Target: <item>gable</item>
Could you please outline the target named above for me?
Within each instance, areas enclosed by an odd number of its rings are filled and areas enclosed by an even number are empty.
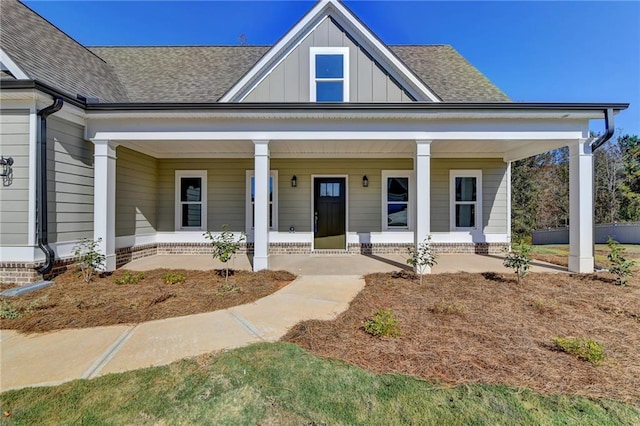
[[[388,76],[395,80],[395,84],[415,100],[441,102],[440,98],[421,80],[383,43],[338,0],[320,0],[298,23],[275,44],[271,50],[219,100],[223,102],[236,102],[241,101],[261,83],[292,51],[296,49],[311,36],[315,39],[315,32],[325,24],[329,35],[331,27],[327,22],[328,19],[342,31],[332,31],[338,37],[340,33],[347,36],[364,53]],[[271,82],[269,88],[271,93]]]
[[[350,102],[409,102],[414,100],[410,94],[387,72],[369,56],[365,50],[343,29],[339,27],[333,19],[326,17],[293,49],[256,84],[240,101],[249,102],[310,102],[316,99],[310,99],[311,85],[315,84],[312,78],[313,59],[311,55],[311,48],[329,48],[342,47],[348,49],[348,89]]]

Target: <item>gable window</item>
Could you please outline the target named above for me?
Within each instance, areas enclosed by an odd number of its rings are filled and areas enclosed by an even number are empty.
[[[451,230],[472,230],[481,228],[482,220],[482,170],[450,170],[450,177],[451,182],[450,193]]]
[[[247,196],[246,205],[246,230],[253,230],[255,222],[255,178],[253,170],[247,170],[247,175],[246,192]],[[277,190],[278,174],[277,170],[271,170],[269,182],[269,230],[277,230]]]
[[[178,170],[174,173],[176,177],[175,182],[176,193],[175,198],[176,202],[175,211],[175,230],[206,230],[207,176],[207,172],[202,170],[196,171]]]
[[[349,102],[349,47],[310,47],[310,101],[315,102]]]
[[[382,171],[382,205],[383,209],[382,214],[383,221],[382,230],[408,230],[411,226],[411,214],[413,202],[411,193],[412,179],[412,174],[408,171]]]

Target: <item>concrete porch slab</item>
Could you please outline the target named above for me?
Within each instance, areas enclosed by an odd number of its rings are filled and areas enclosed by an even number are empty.
[[[387,272],[412,269],[406,262],[407,257],[402,255],[356,255],[347,253],[340,255],[330,254],[292,255],[270,255],[269,260],[270,270],[285,270],[301,276],[314,275],[353,275],[362,276],[370,273]],[[432,273],[452,273],[459,272],[480,273],[489,272],[506,273],[511,272],[503,264],[504,255],[454,254],[442,254],[437,258],[438,264],[432,268]],[[223,264],[216,262],[208,255],[159,255],[135,260],[121,267],[137,271],[144,271],[158,268],[177,269],[210,270],[222,268]],[[539,261],[533,261],[531,272],[567,272],[567,268]],[[229,267],[236,269],[252,270],[249,255],[239,255],[229,262]]]

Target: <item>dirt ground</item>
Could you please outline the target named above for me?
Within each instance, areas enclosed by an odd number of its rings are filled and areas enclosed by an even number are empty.
[[[252,302],[274,292],[290,283],[296,276],[284,271],[263,271],[259,272],[237,271],[227,280],[212,271],[158,270],[144,272],[144,277],[136,284],[116,284],[115,280],[123,276],[124,270],[119,270],[110,276],[94,278],[88,285],[72,270],[54,278],[55,285],[17,297],[0,299],[0,306],[5,310],[10,309],[21,314],[17,319],[0,319],[0,329],[15,329],[25,332],[42,332],[60,329],[136,323],[159,319],[212,311]],[[163,277],[166,272],[183,274],[186,278],[183,284],[167,284]]]
[[[321,356],[341,359],[376,372],[401,373],[447,384],[480,383],[499,384],[532,389],[545,393],[565,393],[609,398],[640,405],[640,279],[637,275],[626,287],[616,286],[608,275],[529,274],[521,284],[516,284],[513,274],[444,274],[427,276],[423,284],[407,273],[367,275],[365,289],[354,299],[349,309],[333,321],[308,321],[297,325],[282,339],[300,345]],[[559,336],[592,338],[604,344],[607,358],[601,365],[596,366],[558,350],[552,340]],[[397,338],[376,338],[364,332],[362,323],[380,309],[391,308],[398,319],[401,336]]]

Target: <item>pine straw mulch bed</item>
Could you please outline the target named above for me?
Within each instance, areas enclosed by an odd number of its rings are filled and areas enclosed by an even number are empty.
[[[79,328],[134,323],[212,311],[252,302],[275,292],[295,280],[295,275],[285,271],[263,271],[259,272],[237,271],[230,275],[227,284],[218,271],[158,270],[143,272],[144,278],[136,284],[116,284],[114,279],[123,277],[124,270],[119,270],[109,276],[95,278],[88,285],[72,270],[54,278],[55,285],[13,298],[0,297],[0,303],[10,306],[22,315],[18,319],[0,319],[0,329],[14,329],[25,333],[40,332],[71,328]],[[183,274],[187,279],[181,284],[166,284],[163,277],[166,272]]]
[[[516,284],[514,274],[480,274],[458,273],[426,276],[423,284],[409,272],[390,273],[366,275],[366,287],[351,303],[350,308],[333,321],[306,321],[295,326],[282,340],[295,343],[321,356],[341,359],[378,373],[400,373],[449,384],[479,383],[500,384],[542,392],[578,394],[590,397],[604,397],[640,405],[640,277],[633,278],[627,287],[617,287],[607,275],[529,274],[521,284]],[[600,365],[596,366],[558,350],[552,340],[559,336],[587,337],[604,343],[607,359]],[[363,322],[380,309],[392,308],[402,334],[399,338],[377,338],[363,332]]]

